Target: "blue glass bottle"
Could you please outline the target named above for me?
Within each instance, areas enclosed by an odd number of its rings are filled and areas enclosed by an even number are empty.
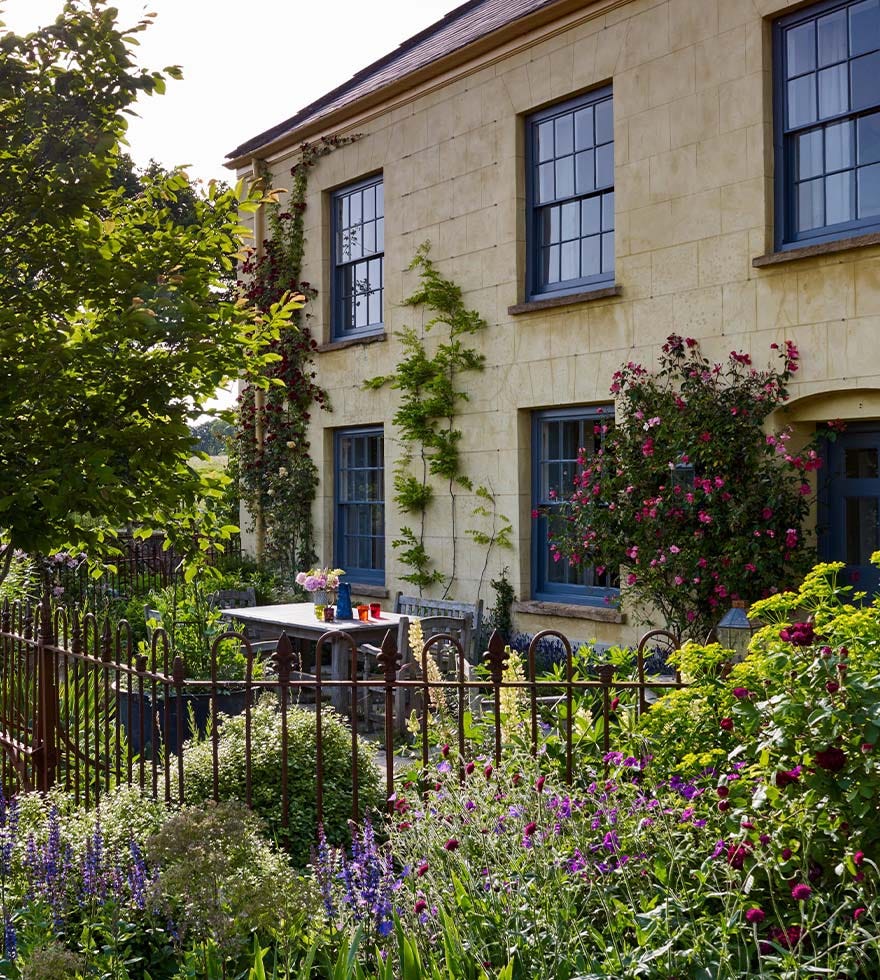
[[[353,613],[351,599],[351,584],[344,582],[340,582],[338,586],[338,593],[336,607],[336,619],[353,619]]]

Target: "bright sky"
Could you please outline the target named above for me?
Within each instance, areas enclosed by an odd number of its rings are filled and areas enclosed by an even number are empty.
[[[139,36],[138,63],[153,69],[176,63],[183,67],[184,81],[170,81],[166,95],[141,101],[140,118],[131,120],[129,134],[132,158],[143,166],[153,157],[166,166],[189,164],[191,176],[204,178],[232,176],[223,166],[225,154],[245,140],[284,120],[458,5],[459,0],[209,0],[114,0],[121,25],[135,24],[147,10],[158,14],[153,27]],[[8,29],[20,34],[55,20],[64,0],[0,0],[0,18]]]

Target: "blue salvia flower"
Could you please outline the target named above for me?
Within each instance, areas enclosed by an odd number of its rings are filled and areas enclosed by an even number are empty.
[[[17,957],[17,937],[14,925],[10,917],[6,916],[4,920],[4,955],[7,960],[14,961]]]
[[[318,847],[313,862],[318,880],[323,902],[328,918],[335,919],[336,911],[333,900],[332,882],[336,876],[335,859],[335,853],[328,846],[324,832],[323,824],[319,828]]]
[[[12,856],[16,841],[19,814],[17,801],[13,799],[8,805],[2,795],[2,790],[0,790],[0,838],[0,876],[6,877],[11,873]]]
[[[343,902],[350,910],[356,922],[371,922],[378,936],[387,936],[393,930],[393,896],[401,884],[401,878],[394,873],[393,864],[390,854],[377,846],[372,825],[367,818],[360,833],[354,832],[350,860],[342,859],[340,871],[336,877],[343,882]]]
[[[139,910],[145,909],[146,905],[147,886],[148,876],[143,853],[132,836],[129,845],[131,862],[128,872],[128,884],[132,905]]]
[[[83,866],[83,897],[89,899],[97,898],[102,904],[106,897],[106,883],[103,871],[103,837],[99,820],[96,820],[95,828],[91,839],[87,841]]]

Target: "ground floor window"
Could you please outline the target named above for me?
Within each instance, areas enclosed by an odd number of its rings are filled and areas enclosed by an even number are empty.
[[[606,570],[599,576],[592,566],[572,565],[566,560],[555,561],[548,542],[554,526],[554,512],[558,511],[560,503],[573,490],[581,448],[590,456],[602,444],[603,430],[613,423],[613,406],[605,405],[540,411],[534,414],[532,429],[532,505],[542,514],[533,523],[532,546],[532,596],[538,600],[601,605],[618,595],[616,576]]]
[[[350,581],[383,584],[385,575],[384,478],[384,439],[382,426],[338,430],[335,434],[335,510],[334,563],[345,570]]]

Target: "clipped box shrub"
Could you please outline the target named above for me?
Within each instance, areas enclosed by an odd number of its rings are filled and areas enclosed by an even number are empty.
[[[282,717],[275,698],[265,694],[251,711],[251,807],[265,821],[269,831],[288,852],[299,867],[309,862],[311,849],[317,837],[317,778],[316,717],[314,711],[293,707],[288,710],[287,727],[288,804],[289,808],[287,827],[282,825]],[[328,840],[339,845],[349,841],[348,822],[352,815],[352,745],[350,729],[333,712],[325,710],[322,716],[324,830]],[[245,715],[230,717],[221,715],[218,733],[218,795],[220,800],[246,800]],[[187,805],[213,799],[213,767],[211,737],[186,744],[183,757],[185,798]],[[380,774],[374,762],[371,748],[360,743],[358,772],[360,814],[379,809],[383,803]]]

